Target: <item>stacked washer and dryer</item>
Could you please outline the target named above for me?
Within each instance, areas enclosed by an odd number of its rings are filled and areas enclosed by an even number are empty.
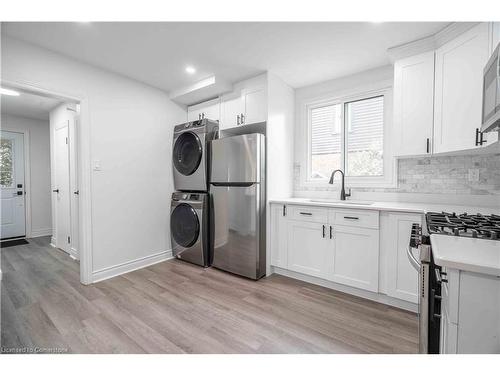
[[[218,123],[207,119],[203,119],[175,126],[173,140],[173,166],[174,187],[176,191],[172,194],[170,224],[173,255],[178,258],[205,267],[211,266],[212,261],[212,234],[213,230],[210,205],[209,188],[210,158],[210,141],[216,138],[218,133]]]
[[[205,267],[212,265],[219,269],[256,280],[264,276],[266,267],[266,231],[265,136],[259,132],[250,133],[256,128],[248,127],[234,131],[219,140],[218,123],[207,119],[203,119],[175,126],[173,142],[173,164],[174,184],[177,191],[172,194],[170,225],[173,255],[177,258]]]

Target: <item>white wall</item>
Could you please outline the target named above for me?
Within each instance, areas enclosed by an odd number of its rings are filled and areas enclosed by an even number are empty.
[[[30,190],[26,192],[30,195],[31,206],[31,233],[27,233],[27,236],[35,237],[39,236],[50,235],[52,231],[51,210],[50,157],[49,122],[42,120],[26,118],[2,113],[1,117],[2,129],[23,132],[28,131],[29,143],[28,147],[30,156]]]
[[[90,66],[12,38],[2,36],[2,80],[26,83],[49,90],[83,98],[82,105],[82,121],[90,125],[90,153],[92,160],[100,160],[102,171],[92,171],[91,181],[92,239],[92,264],[93,280],[108,277],[131,268],[135,265],[163,259],[169,255],[170,246],[169,217],[170,196],[173,190],[171,155],[173,126],[186,120],[186,110],[170,101],[166,93],[130,79]]]

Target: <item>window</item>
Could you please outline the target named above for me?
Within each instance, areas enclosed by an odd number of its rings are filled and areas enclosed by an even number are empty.
[[[384,95],[349,101],[343,101],[321,105],[309,106],[308,111],[310,142],[308,160],[308,181],[320,181],[328,179],[333,170],[340,169],[346,172],[346,176],[353,178],[357,177],[362,178],[381,179],[384,175]]]
[[[13,185],[13,150],[13,144],[12,140],[8,139],[0,139],[0,183],[1,187],[12,187]]]

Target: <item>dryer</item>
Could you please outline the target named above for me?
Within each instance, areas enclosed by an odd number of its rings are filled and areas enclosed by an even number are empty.
[[[174,184],[175,190],[184,191],[208,191],[209,176],[209,141],[215,138],[218,133],[218,123],[207,119],[196,120],[175,126],[173,140],[173,166]]]
[[[211,245],[211,229],[209,217],[209,197],[207,193],[184,192],[175,192],[172,194],[170,222],[171,239],[173,254],[176,258],[205,267],[211,266],[213,248]]]

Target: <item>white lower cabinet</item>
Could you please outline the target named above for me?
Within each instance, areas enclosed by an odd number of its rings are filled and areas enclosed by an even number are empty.
[[[317,277],[324,278],[328,277],[328,267],[331,262],[331,243],[326,234],[327,229],[327,225],[313,222],[303,221],[289,220],[287,225],[288,269],[294,271]]]
[[[381,240],[381,246],[385,254],[386,270],[387,295],[413,303],[418,303],[418,272],[411,266],[406,252],[409,242],[412,224],[415,223],[421,224],[422,220],[422,215],[418,214],[394,213],[384,213],[381,217],[381,231],[383,234]]]
[[[271,204],[271,231],[270,236],[271,250],[271,265],[283,268],[287,268],[288,263],[287,256],[287,234],[286,205],[282,204]]]
[[[319,278],[331,283],[332,287],[339,284],[377,294],[374,299],[405,308],[414,309],[418,301],[418,272],[410,265],[406,252],[409,241],[412,224],[422,222],[422,215],[417,213],[389,212],[352,208],[337,208],[303,204],[270,203],[270,264],[277,268]],[[449,307],[452,323],[456,323],[455,313],[457,309],[453,304]]]
[[[333,268],[329,278],[335,282],[375,292],[378,292],[379,249],[379,230],[373,229],[337,225],[333,227],[332,239],[330,245],[333,249]]]
[[[271,265],[303,274],[378,293],[379,244],[378,211],[338,209],[319,207],[295,205],[271,204]]]

